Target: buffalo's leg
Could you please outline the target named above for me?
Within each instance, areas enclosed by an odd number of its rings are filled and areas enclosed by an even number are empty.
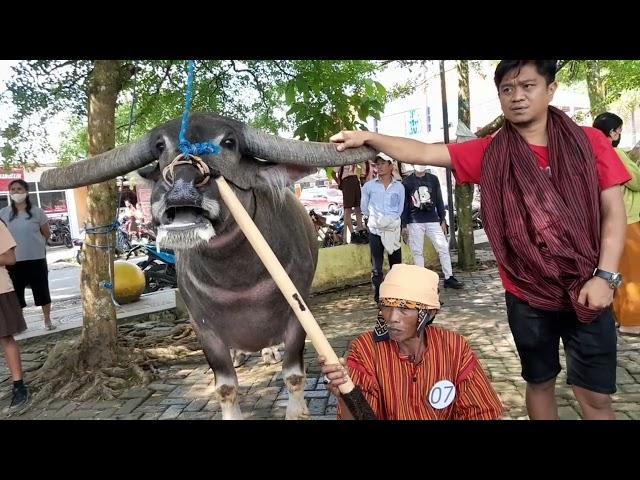
[[[261,354],[263,362],[268,365],[276,364],[282,361],[282,356],[279,350],[277,345],[269,347],[262,349]]]
[[[238,382],[232,359],[230,355],[228,346],[217,336],[209,329],[203,328],[198,332],[198,336],[209,364],[215,376],[215,383],[216,393],[221,406],[222,416],[222,420],[239,420],[243,419],[238,400]]]
[[[283,362],[282,373],[288,392],[288,400],[285,419],[290,420],[298,419],[300,420],[309,418],[309,413],[304,396],[304,391],[306,376],[304,371],[303,358],[303,354],[305,343],[305,333],[301,325],[296,319],[291,319],[288,325],[285,334],[285,349]]]

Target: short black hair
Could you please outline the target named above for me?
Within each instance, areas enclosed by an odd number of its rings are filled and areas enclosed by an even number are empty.
[[[623,120],[617,115],[613,113],[609,112],[604,112],[595,117],[593,124],[593,127],[603,132],[605,136],[609,137],[612,130],[615,130],[623,125]]]
[[[520,70],[525,64],[533,64],[536,68],[538,73],[545,78],[547,86],[554,81],[557,70],[557,60],[501,60],[496,68],[494,76],[494,81],[497,88],[499,88],[500,84],[507,73],[515,69]]]

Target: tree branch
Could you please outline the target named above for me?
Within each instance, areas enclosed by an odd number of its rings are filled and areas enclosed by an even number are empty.
[[[236,73],[249,73],[253,77],[256,88],[259,92],[261,101],[266,109],[269,110],[269,105],[266,103],[264,87],[259,81],[255,72],[249,69],[239,69],[237,68],[234,60],[231,60],[231,62],[233,69]]]
[[[134,63],[123,63],[120,67],[119,71],[118,86],[118,91],[122,91],[127,81],[133,77],[136,72],[136,67]]]
[[[76,60],[69,60],[59,64],[55,65],[50,69],[46,69],[41,66],[40,67],[41,71],[46,75],[51,75],[54,71],[69,65],[76,64]]]
[[[291,78],[296,78],[296,75],[290,73],[285,70],[280,66],[278,61],[274,61],[274,65],[284,74],[290,77]]]
[[[167,66],[163,67],[164,69],[164,73],[160,81],[157,85],[154,92],[149,96],[152,100],[143,105],[143,107],[137,110],[132,121],[132,125],[136,125],[138,121],[142,118],[155,106],[157,101],[157,97],[166,81],[169,77],[172,68],[174,64],[171,61]],[[118,129],[128,127],[128,122],[115,128]]]
[[[504,116],[500,115],[494,120],[477,131],[475,134],[478,138],[486,137],[492,134],[502,127],[504,123]]]

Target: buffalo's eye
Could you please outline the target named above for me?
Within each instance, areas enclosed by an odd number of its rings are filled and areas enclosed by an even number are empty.
[[[236,143],[236,141],[232,138],[225,138],[221,143],[221,145],[225,148],[231,149],[235,147]]]
[[[158,152],[161,153],[166,149],[166,145],[163,139],[158,139],[155,144],[155,147]]]

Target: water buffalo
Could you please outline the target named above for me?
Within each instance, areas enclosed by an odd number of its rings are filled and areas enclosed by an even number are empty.
[[[180,153],[178,146],[180,119],[173,120],[154,129],[138,141],[64,167],[47,171],[42,175],[41,188],[64,189],[97,183],[137,170],[141,176],[155,182],[151,198],[153,221],[158,227],[158,240],[162,246],[176,250],[178,284],[208,362],[215,375],[215,384],[224,419],[242,419],[237,396],[238,383],[229,349],[257,351],[284,341],[285,347],[282,370],[289,395],[286,419],[303,419],[309,416],[304,396],[305,375],[303,361],[305,333],[284,298],[221,200],[216,183],[207,174],[208,169],[226,179],[260,230],[305,300],[309,293],[317,261],[317,239],[309,215],[286,186],[320,167],[353,164],[374,159],[376,152],[367,147],[338,152],[332,144],[291,140],[264,133],[233,119],[209,113],[195,113],[190,118],[187,138],[191,143],[212,142],[222,147],[220,155],[202,155],[202,162],[172,162]]]

